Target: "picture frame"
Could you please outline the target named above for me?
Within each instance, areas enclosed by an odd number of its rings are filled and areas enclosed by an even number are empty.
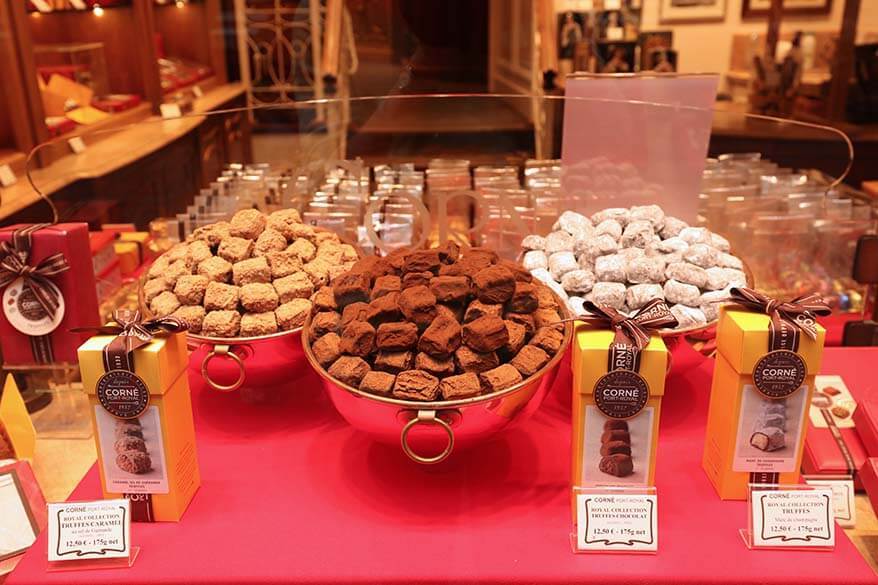
[[[654,51],[660,49],[669,50],[673,48],[673,31],[669,30],[659,30],[655,31],[641,31],[638,36],[638,43],[640,59],[638,68],[642,71],[647,71],[651,69],[650,64],[650,57]]]
[[[3,529],[0,533],[0,563],[7,560],[20,555],[27,551],[36,539],[41,530],[35,510],[33,498],[29,496],[20,477],[18,471],[15,467],[4,467],[0,472],[0,509],[4,517],[4,524]]]
[[[831,12],[833,0],[785,0],[783,7],[783,15],[826,15]],[[742,18],[763,17],[768,15],[771,2],[770,0],[743,0],[742,5]]]
[[[723,20],[726,14],[727,0],[660,0],[660,23],[667,23],[703,22]]]

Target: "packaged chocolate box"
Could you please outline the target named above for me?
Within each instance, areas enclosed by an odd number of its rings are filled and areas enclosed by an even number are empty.
[[[173,317],[139,323],[139,314],[126,311],[116,311],[116,324],[106,327],[80,347],[79,353],[83,387],[89,395],[103,492],[106,498],[124,497],[131,500],[133,521],[179,521],[200,484],[191,401],[187,375],[188,355],[186,347],[185,326]],[[143,336],[137,337],[127,334],[133,329]]]
[[[654,484],[654,480],[659,423],[668,359],[667,349],[656,329],[675,327],[678,323],[663,300],[653,299],[631,318],[624,317],[610,306],[598,306],[586,301],[587,314],[575,332],[572,357],[573,381],[572,486],[579,487],[603,485],[626,486],[648,486]]]
[[[808,408],[814,389],[815,376],[820,368],[825,331],[816,321],[816,315],[828,315],[829,309],[816,294],[783,303],[752,290],[734,288],[732,294],[735,304],[722,307],[717,330],[717,355],[713,378],[702,466],[721,499],[746,499],[750,483],[785,484],[798,482],[807,425]]]
[[[95,276],[92,264],[87,223],[64,223],[60,224],[20,224],[0,229],[0,291],[4,307],[0,315],[0,346],[5,364],[23,366],[76,361],[78,346],[89,337],[87,333],[70,331],[75,328],[94,327],[100,324]]]

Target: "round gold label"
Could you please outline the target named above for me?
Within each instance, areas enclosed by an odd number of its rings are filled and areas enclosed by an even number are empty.
[[[753,373],[754,383],[757,389],[766,397],[772,399],[781,399],[790,395],[800,388],[804,381],[807,369],[805,362],[797,353],[787,350],[774,350],[764,356],[756,363]]]
[[[118,418],[125,419],[136,418],[144,412],[149,402],[149,391],[145,383],[135,374],[126,370],[113,370],[106,373],[97,381],[96,394],[100,403],[109,413]]]
[[[602,413],[611,418],[618,419],[627,419],[635,416],[643,409],[649,398],[649,388],[644,378],[634,371],[624,370],[614,370],[601,377],[596,384],[594,390],[594,396],[595,404]]]

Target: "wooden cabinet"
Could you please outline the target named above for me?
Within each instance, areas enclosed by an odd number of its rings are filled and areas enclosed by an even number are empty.
[[[152,218],[183,212],[200,188],[215,180],[226,163],[251,161],[249,120],[244,113],[234,112],[162,122],[157,115],[163,102],[191,99],[194,113],[245,107],[243,86],[227,81],[221,0],[123,0],[102,3],[102,10],[59,10],[41,14],[26,0],[1,0],[0,5],[0,67],[5,78],[0,94],[0,166],[10,164],[19,180],[14,186],[0,189],[0,222],[50,220],[46,205],[24,179],[25,157],[35,145],[42,144],[30,166],[36,184],[56,204],[61,220],[81,220],[97,224],[103,221],[133,221],[143,228]],[[44,100],[42,89],[54,73],[89,85],[98,94],[133,94],[141,97],[140,105],[110,114],[97,122],[78,125],[53,139],[47,124],[47,112],[57,112],[58,103]],[[72,154],[67,138],[80,136],[88,149],[82,154]]]

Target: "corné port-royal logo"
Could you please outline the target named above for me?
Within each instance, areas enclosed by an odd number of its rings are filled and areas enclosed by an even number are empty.
[[[594,392],[595,404],[604,415],[616,419],[628,419],[637,415],[645,406],[649,398],[649,390],[648,385],[642,376],[636,372],[627,370],[614,370],[601,377],[595,385]]]
[[[98,381],[96,391],[98,399],[104,409],[117,418],[126,419],[136,418],[144,412],[149,402],[149,391],[143,380],[133,373],[126,370],[111,370],[103,375]]]
[[[760,359],[754,367],[753,375],[755,387],[766,397],[772,399],[781,399],[790,395],[799,389],[804,381],[807,369],[804,361],[797,353],[787,350],[777,350],[768,353]]]

